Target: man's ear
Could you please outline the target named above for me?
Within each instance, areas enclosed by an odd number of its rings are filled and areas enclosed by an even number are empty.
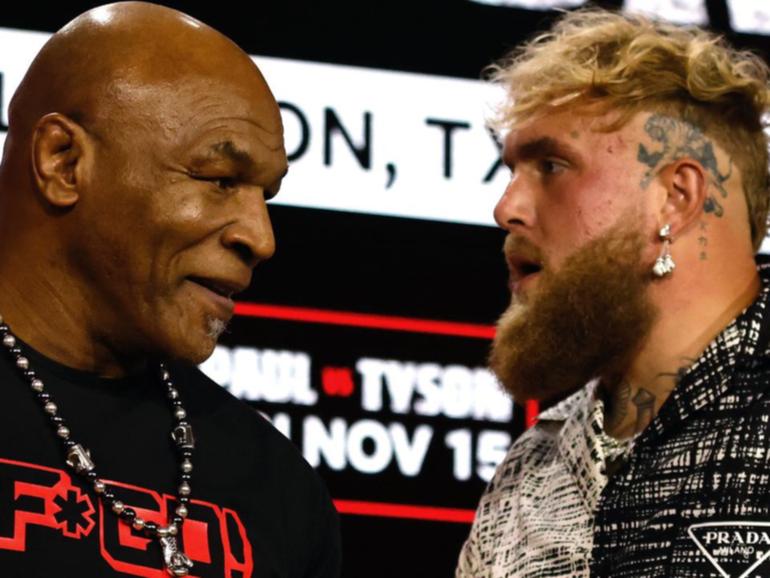
[[[709,175],[699,161],[686,157],[675,161],[662,170],[659,175],[659,179],[666,191],[666,197],[661,208],[661,225],[670,224],[671,228],[671,236],[675,239],[696,223],[703,215],[705,203],[708,197]]]
[[[74,206],[80,198],[79,188],[85,175],[84,151],[88,145],[88,136],[82,127],[66,116],[59,113],[49,113],[38,120],[31,140],[33,174],[37,186],[44,199],[53,206],[64,209]]]

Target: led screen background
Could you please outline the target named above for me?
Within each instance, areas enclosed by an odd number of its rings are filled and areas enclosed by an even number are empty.
[[[292,165],[282,194],[270,211],[279,245],[275,258],[257,268],[251,288],[242,295],[237,317],[204,370],[271,418],[297,445],[325,479],[341,513],[346,577],[450,576],[480,493],[509,442],[524,429],[525,411],[501,396],[484,363],[495,320],[507,303],[506,272],[500,256],[503,233],[492,226],[491,209],[506,180],[497,163],[497,146],[483,127],[490,90],[477,81],[484,66],[552,20],[556,12],[450,1],[401,3],[252,3],[246,15],[242,3],[168,3],[222,30],[259,61],[282,107]],[[0,27],[51,32],[93,3],[71,2],[59,7],[29,2],[2,8]],[[769,53],[767,36],[732,32],[728,5],[722,0],[701,3],[712,26],[740,45]],[[3,75],[2,122],[14,82],[13,61],[24,58],[15,41],[0,33],[0,71]]]

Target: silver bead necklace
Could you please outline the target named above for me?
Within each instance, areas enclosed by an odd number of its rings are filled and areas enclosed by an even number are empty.
[[[57,437],[63,445],[67,465],[90,486],[97,497],[105,507],[115,513],[121,520],[146,536],[157,540],[161,548],[166,571],[172,576],[182,577],[188,575],[193,565],[190,559],[179,547],[176,537],[181,530],[187,516],[191,490],[190,486],[194,440],[191,425],[186,421],[187,413],[183,407],[179,394],[164,363],[160,363],[159,376],[165,387],[175,421],[171,433],[180,463],[177,505],[174,514],[165,526],[140,518],[134,509],[122,503],[107,486],[96,472],[96,467],[89,450],[73,439],[70,429],[60,414],[51,394],[46,391],[44,383],[30,367],[29,359],[24,356],[16,338],[0,315],[0,339],[40,404],[43,411],[48,417]]]

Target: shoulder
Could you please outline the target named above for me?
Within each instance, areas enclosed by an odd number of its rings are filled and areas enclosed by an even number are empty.
[[[502,462],[498,466],[494,476],[487,488],[484,497],[488,499],[498,499],[505,496],[508,491],[517,489],[525,478],[542,478],[542,482],[552,475],[554,467],[558,468],[560,440],[566,435],[565,428],[582,430],[582,425],[585,421],[590,410],[590,404],[593,394],[593,385],[589,384],[541,413],[536,424],[522,433],[511,446]]]
[[[493,565],[496,569],[504,567],[507,572],[518,575],[554,556],[563,558],[566,551],[583,551],[576,544],[584,542],[584,528],[571,517],[564,517],[565,500],[577,501],[576,487],[571,489],[569,474],[560,455],[560,441],[565,434],[565,425],[568,420],[577,420],[582,412],[584,393],[574,399],[570,398],[542,413],[537,424],[524,432],[513,444],[500,464],[480,500],[470,534],[463,547],[456,570],[456,578],[487,575]],[[554,531],[559,535],[558,540],[553,536]]]
[[[517,488],[525,477],[542,473],[547,471],[547,465],[554,460],[558,451],[558,435],[562,424],[557,422],[541,422],[522,433],[510,447],[504,459],[498,466],[492,479],[485,490],[482,501],[496,501]]]

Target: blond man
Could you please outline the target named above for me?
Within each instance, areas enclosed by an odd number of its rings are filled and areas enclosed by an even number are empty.
[[[498,118],[511,179],[494,212],[498,224],[507,231],[505,254],[510,271],[511,304],[500,320],[490,360],[500,380],[516,399],[534,398],[546,402],[538,423],[513,445],[481,499],[471,532],[459,556],[457,577],[654,576],[760,576],[770,574],[770,305],[770,270],[756,264],[754,255],[766,234],[768,209],[768,141],[761,121],[770,104],[767,67],[758,57],[736,51],[708,33],[594,10],[571,13],[494,69],[494,79],[506,86],[508,98]]]

